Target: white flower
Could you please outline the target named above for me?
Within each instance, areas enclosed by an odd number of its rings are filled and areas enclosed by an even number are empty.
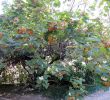
[[[85,32],[89,29],[86,27],[82,29],[84,30],[83,31]]]
[[[102,66],[100,65],[97,67],[102,68]]]
[[[66,63],[62,61],[61,64],[65,67],[66,67]]]
[[[67,63],[71,66],[73,65],[72,61],[71,60],[70,62]]]
[[[75,60],[72,60],[73,63],[78,61],[74,59]]]
[[[48,61],[51,61],[51,57],[50,56],[46,56],[46,58],[44,58]]]
[[[14,76],[15,78],[19,78],[19,73],[17,71],[16,74]]]
[[[84,62],[82,62],[82,66],[86,66],[86,63]]]
[[[108,61],[103,61],[104,64],[108,63],[106,62]]]
[[[71,93],[69,91],[69,96],[71,96]]]
[[[107,78],[106,77],[102,77],[100,78],[104,81],[107,81]]]
[[[56,72],[58,72],[58,68],[56,68]]]
[[[41,81],[45,78],[42,76],[38,78],[40,79],[38,80],[42,80]]]
[[[91,56],[87,58],[89,61],[93,59]]]
[[[27,42],[26,44],[25,42],[24,46],[28,46]]]
[[[15,80],[14,79],[14,83],[17,83],[19,81]]]
[[[50,66],[49,68],[48,66],[47,71],[50,72],[51,70]]]
[[[0,81],[2,81],[3,77],[2,79],[2,75],[0,75]]]
[[[47,51],[47,49],[44,49],[44,51]]]

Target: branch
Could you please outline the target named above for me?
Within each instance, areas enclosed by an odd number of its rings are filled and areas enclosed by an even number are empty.
[[[76,0],[73,0],[72,5],[70,9],[70,13],[72,11],[75,1]]]

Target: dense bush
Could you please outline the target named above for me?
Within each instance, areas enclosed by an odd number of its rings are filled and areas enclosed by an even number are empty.
[[[90,19],[88,13],[78,10],[73,13],[64,11],[65,12],[60,12],[56,11],[54,14],[51,10],[51,5],[52,3],[57,7],[61,5],[59,0],[52,1],[48,0],[43,1],[39,0],[15,0],[15,2],[10,6],[6,4],[4,6],[6,7],[4,16],[1,20],[0,29],[1,27],[0,38],[0,57],[1,65],[0,63],[1,73],[6,67],[13,66],[22,65],[28,76],[27,81],[33,88],[43,87],[47,89],[51,85],[67,85],[69,88],[68,95],[80,94],[85,93],[85,85],[96,84],[96,79],[101,77],[105,75],[107,79],[109,74],[108,70],[109,62],[106,60],[109,60],[109,43],[105,41],[106,35],[101,36],[104,26],[100,19],[96,18],[97,19]],[[102,67],[106,65],[108,67]]]

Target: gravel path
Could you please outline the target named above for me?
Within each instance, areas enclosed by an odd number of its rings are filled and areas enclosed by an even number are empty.
[[[100,90],[102,91],[99,91],[95,93],[89,95],[85,97],[84,96],[84,100],[110,100],[110,90],[105,92],[106,91]]]
[[[41,95],[34,95],[36,94],[30,95],[32,94],[28,95],[30,94],[26,95],[20,95],[16,94],[18,95],[15,94],[12,96],[13,95],[5,97],[1,96],[0,95],[0,100],[53,100],[51,99],[50,99]],[[102,90],[103,91],[99,91],[97,92],[84,97],[84,99],[82,100],[110,100],[110,91],[105,92]]]

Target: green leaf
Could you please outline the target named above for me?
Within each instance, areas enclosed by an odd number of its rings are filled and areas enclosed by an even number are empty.
[[[109,7],[108,6],[104,6],[104,9],[107,13],[109,11]]]
[[[104,4],[104,0],[103,0],[99,3],[99,7],[103,5]]]
[[[54,2],[54,6],[57,7],[59,7],[61,5],[60,0],[55,0]]]

